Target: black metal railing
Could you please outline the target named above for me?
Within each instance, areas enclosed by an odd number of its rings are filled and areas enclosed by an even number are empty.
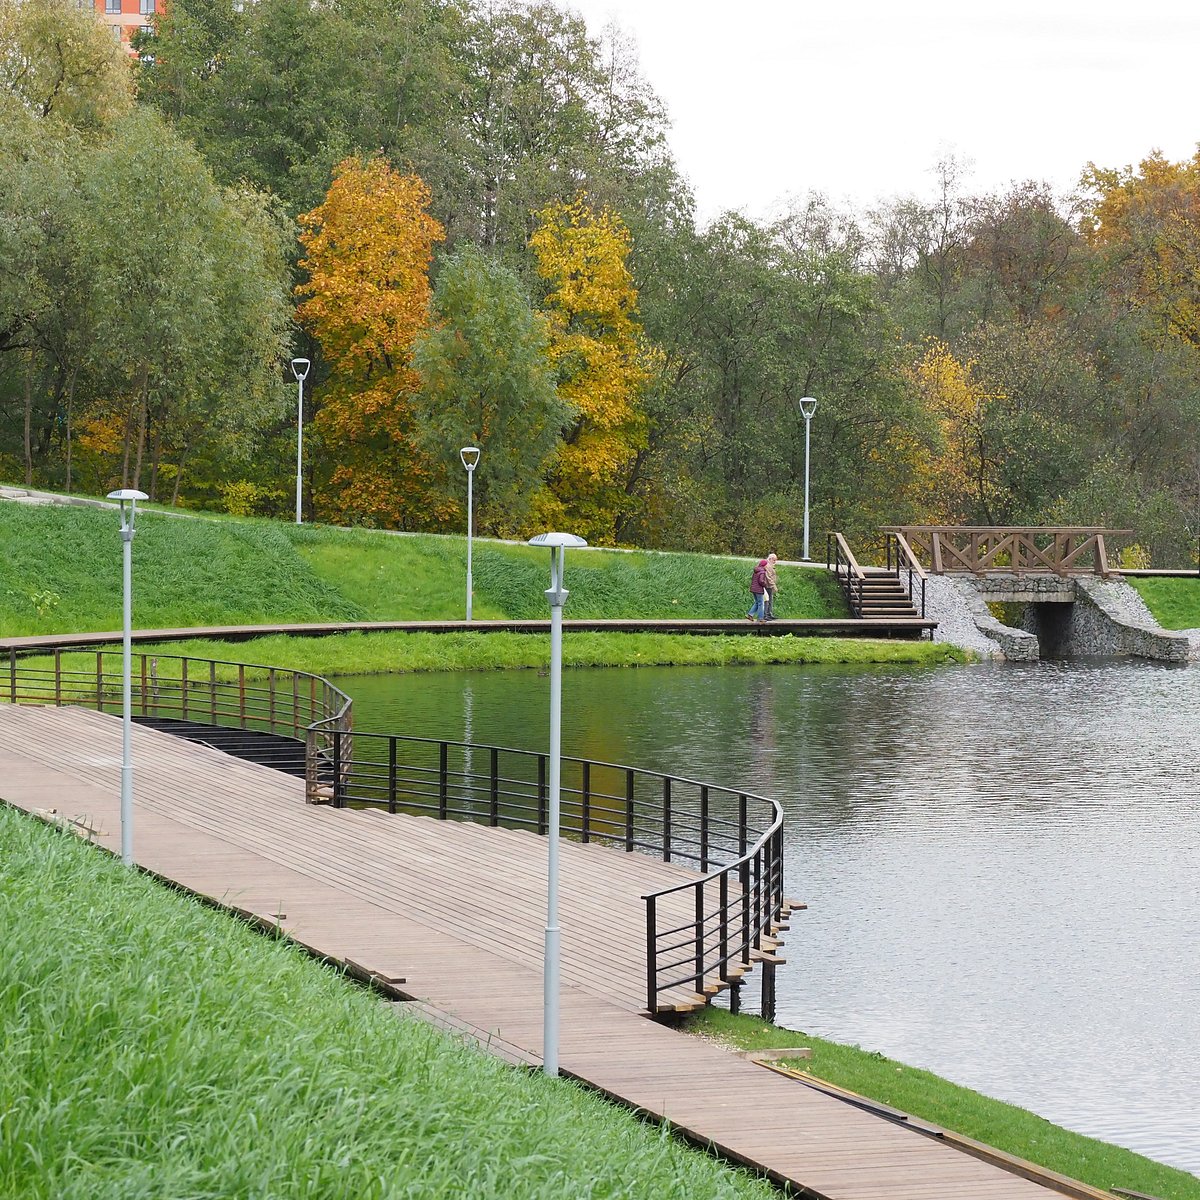
[[[833,572],[846,597],[852,615],[856,618],[862,618],[865,575],[841,532],[830,532],[827,536],[827,568]]]
[[[268,733],[304,745],[308,800],[318,801],[329,783],[313,773],[313,765],[341,732],[350,727],[351,699],[322,677],[307,672],[215,660],[135,651],[131,656],[131,700],[134,719],[187,723]],[[76,650],[56,648],[47,652],[10,650],[0,678],[3,699],[15,704],[80,705],[111,713],[122,712],[122,650]]]
[[[651,1013],[674,1005],[660,1001],[664,994],[682,986],[703,997],[728,985],[750,966],[753,954],[778,925],[783,898],[782,861],[782,811],[776,802],[750,793],[629,766],[564,755],[560,775],[560,825],[562,836],[650,855],[694,869],[703,876],[646,895],[647,1007]],[[328,781],[326,798],[335,806],[364,805],[546,833],[549,819],[548,755],[505,747],[395,735],[344,731],[318,752],[317,775]]]
[[[910,603],[917,609],[917,585],[919,585],[919,613],[922,618],[926,618],[926,590],[927,574],[917,559],[904,535],[898,532],[885,532],[887,568],[906,589]]]
[[[639,768],[574,757],[561,759],[560,826],[563,836],[654,856],[701,874],[646,896],[647,1009],[652,1013],[677,1007],[679,989],[705,997],[738,980],[779,923],[782,907],[782,810],[776,802],[758,795]],[[137,651],[131,658],[133,716],[260,731],[303,741],[307,801],[337,806],[367,806],[547,833],[549,760],[546,754],[503,747],[353,731],[351,698],[321,677],[307,672]],[[59,648],[46,652],[9,650],[3,698],[13,703],[86,706],[113,713],[122,711],[122,655],[120,649],[82,651]]]

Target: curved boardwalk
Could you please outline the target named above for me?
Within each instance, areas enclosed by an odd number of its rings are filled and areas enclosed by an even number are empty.
[[[512,1061],[536,1062],[541,1049],[541,954],[545,844],[533,834],[406,816],[305,805],[302,781],[140,726],[135,729],[135,853],[140,866],[279,928],[310,949],[376,979],[396,996],[418,999],[417,1014],[471,1034]],[[793,1186],[795,1194],[832,1200],[1032,1200],[1059,1192],[875,1117],[645,1018],[641,894],[692,873],[677,866],[599,846],[562,843],[564,957],[561,1058],[564,1071]],[[0,706],[0,799],[30,811],[53,809],[95,831],[95,841],[114,851],[119,847],[120,720],[77,708]]]

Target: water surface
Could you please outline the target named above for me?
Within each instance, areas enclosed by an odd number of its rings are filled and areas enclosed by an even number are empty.
[[[1200,1174],[1200,912],[1196,900],[1200,831],[1195,749],[1200,710],[1200,670],[1125,663],[1042,663],[928,669],[794,666],[567,671],[564,680],[563,753],[663,770],[774,796],[786,807],[786,894],[811,904],[793,919],[778,983],[778,1018],[784,1024],[884,1053],[1033,1110],[1055,1122]],[[373,677],[336,681],[355,698],[356,727],[539,749],[547,744],[548,680],[534,671]]]

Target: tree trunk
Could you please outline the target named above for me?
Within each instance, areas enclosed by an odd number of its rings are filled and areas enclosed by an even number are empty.
[[[72,367],[68,383],[66,398],[66,488],[67,495],[71,494],[72,488],[72,444],[73,422],[73,398],[78,368],[78,365]]]
[[[137,447],[132,487],[140,490],[140,480],[146,442],[148,415],[148,366],[143,366],[140,390],[140,399],[138,413],[138,428]]]
[[[23,438],[25,477],[25,483],[27,487],[32,485],[32,440],[31,436],[32,414],[32,390],[34,351],[30,349],[27,362],[24,391],[24,423]]]
[[[172,495],[170,503],[171,507],[177,507],[186,454],[186,448],[181,449],[179,459],[176,470]]]

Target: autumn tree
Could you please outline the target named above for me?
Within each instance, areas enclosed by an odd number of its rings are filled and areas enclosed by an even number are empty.
[[[428,271],[434,243],[444,237],[441,225],[428,214],[430,191],[418,176],[396,172],[384,159],[348,159],[339,165],[325,202],[300,218],[307,281],[299,286],[298,320],[317,338],[330,373],[321,386],[323,404],[314,421],[330,468],[315,498],[321,512],[332,519],[404,528],[437,526],[455,512],[438,482],[446,467],[421,451],[415,433],[413,399],[420,380],[412,364],[413,344],[428,322],[430,299]]]
[[[549,355],[549,331],[545,317],[532,311],[526,291],[517,276],[489,255],[467,243],[441,264],[434,296],[434,322],[417,343],[413,362],[423,382],[416,399],[422,443],[440,460],[453,462],[461,446],[472,443],[482,449],[474,483],[479,528],[504,535],[522,532],[545,469],[572,414],[557,390]]]

